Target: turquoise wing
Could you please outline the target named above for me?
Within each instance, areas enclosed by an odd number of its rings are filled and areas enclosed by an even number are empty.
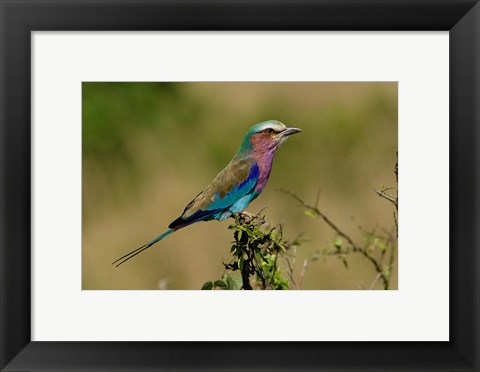
[[[221,219],[222,212],[226,211],[233,206],[232,212],[237,212],[244,209],[253,198],[254,189],[258,179],[260,171],[258,165],[253,159],[249,158],[238,159],[234,158],[214,179],[210,184],[189,203],[179,218],[170,224],[169,228],[179,228],[197,221],[216,218]],[[247,196],[252,193],[251,199]],[[223,216],[229,217],[228,213]]]

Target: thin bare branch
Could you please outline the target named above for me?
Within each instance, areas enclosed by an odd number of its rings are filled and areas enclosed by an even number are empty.
[[[376,272],[379,274],[384,284],[384,288],[388,289],[389,285],[389,281],[383,270],[381,266],[373,256],[364,248],[359,246],[355,243],[351,237],[344,232],[323,213],[316,206],[312,206],[307,203],[292,191],[283,189],[278,190],[291,196],[295,200],[302,206],[307,209],[313,212],[319,217],[325,221],[338,235],[346,240],[351,247],[353,252],[357,252],[361,254],[368,260],[369,260],[374,267]]]
[[[378,272],[374,280],[368,289],[369,290],[373,289],[373,288],[378,281],[381,275]]]
[[[397,198],[388,194],[381,190],[373,189],[379,196],[389,201],[394,204],[395,207],[398,208],[398,205]]]
[[[256,255],[254,251],[252,251],[252,255],[256,265],[259,268],[258,272],[260,275],[264,284],[271,290],[273,288],[266,278],[262,265],[258,262]]]
[[[305,275],[306,270],[308,266],[308,259],[305,259],[303,263],[302,269],[299,278],[298,285],[298,289],[300,289],[301,288],[303,284],[303,280]]]

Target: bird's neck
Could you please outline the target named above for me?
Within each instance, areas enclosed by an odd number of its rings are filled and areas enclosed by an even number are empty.
[[[260,141],[256,141],[255,138],[246,138],[242,146],[237,154],[237,157],[248,157],[255,161],[259,168],[259,178],[257,182],[256,191],[261,192],[265,186],[270,174],[272,167],[273,160],[276,148],[268,145],[267,143]]]
[[[254,137],[246,137],[236,156],[238,158],[251,158],[257,162],[260,165],[270,168],[273,161],[273,158],[276,150],[276,146],[273,146],[269,143],[264,142],[266,141],[261,141]]]
[[[275,152],[276,149],[262,146],[255,146],[252,150],[252,156],[256,161],[258,164],[262,164],[266,167],[270,168],[272,164]]]

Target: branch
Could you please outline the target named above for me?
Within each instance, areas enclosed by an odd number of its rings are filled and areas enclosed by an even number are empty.
[[[265,275],[265,273],[261,264],[262,263],[259,263],[256,256],[255,251],[252,251],[253,261],[254,259],[257,268],[258,268],[257,272],[260,276],[264,285],[264,287],[269,287],[267,288],[271,290],[273,289],[271,285],[268,281]]]
[[[303,284],[303,280],[305,275],[306,270],[308,266],[308,259],[305,259],[303,264],[301,272],[299,277],[298,288],[299,290]]]
[[[359,246],[344,232],[323,213],[319,210],[317,205],[318,201],[318,197],[315,205],[310,205],[307,203],[293,192],[289,190],[279,189],[279,191],[283,192],[290,196],[298,202],[299,202],[301,206],[314,213],[325,221],[339,236],[344,238],[348,242],[351,247],[352,251],[361,253],[365,258],[369,260],[382,280],[384,284],[384,288],[388,290],[389,284],[389,280],[383,271],[380,265],[374,257],[369,254],[367,250]]]
[[[397,210],[398,208],[398,203],[397,198],[390,195],[381,190],[373,189],[380,197],[382,197],[387,200],[394,204]]]

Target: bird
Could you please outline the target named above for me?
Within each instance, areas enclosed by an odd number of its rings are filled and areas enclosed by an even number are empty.
[[[274,155],[279,146],[287,140],[288,136],[301,132],[299,128],[289,127],[277,120],[268,120],[253,125],[246,133],[239,149],[228,165],[213,179],[211,183],[190,202],[179,217],[170,223],[167,230],[149,242],[119,258],[111,264],[117,267],[149,248],[174,232],[197,222],[215,220],[221,221],[243,211],[252,201],[258,197],[265,187],[271,172]]]

